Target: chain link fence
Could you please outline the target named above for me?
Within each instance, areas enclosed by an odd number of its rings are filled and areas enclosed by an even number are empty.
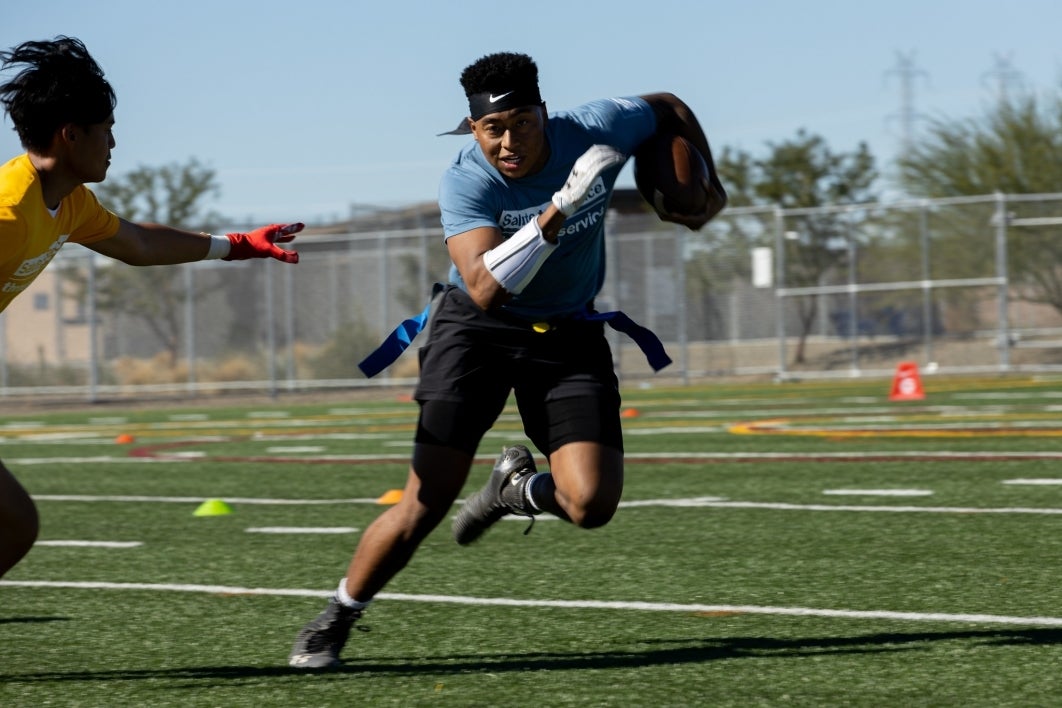
[[[730,208],[698,233],[661,222],[652,215],[609,213],[608,278],[596,304],[599,310],[621,310],[660,335],[675,363],[655,375],[634,343],[609,329],[618,373],[625,383],[687,384],[714,377],[757,376],[777,379],[890,375],[899,361],[915,361],[928,372],[1062,371],[1062,194],[973,197],[804,209]],[[366,380],[355,366],[400,321],[424,308],[434,282],[445,281],[449,263],[438,227],[299,237],[300,264],[291,267],[273,261],[201,262],[179,266],[130,268],[77,247],[66,247],[38,280],[0,316],[0,396],[52,394],[90,399],[168,393],[201,395],[236,390],[270,393],[412,384],[415,379],[418,341],[377,379]]]

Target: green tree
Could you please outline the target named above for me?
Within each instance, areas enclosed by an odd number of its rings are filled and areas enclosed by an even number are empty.
[[[217,214],[204,209],[203,200],[220,192],[214,172],[193,158],[184,164],[172,164],[160,167],[141,166],[130,172],[93,187],[102,204],[126,220],[165,224],[173,227],[207,231],[221,219]],[[115,265],[97,270],[96,287],[97,309],[115,314],[124,314],[141,321],[166,349],[172,365],[177,362],[181,338],[182,312],[187,295],[181,266],[128,267]],[[74,283],[75,297],[84,298],[87,287],[85,275],[72,270],[64,275]]]
[[[878,175],[873,157],[864,142],[851,152],[833,152],[822,137],[800,129],[794,138],[780,143],[768,143],[764,157],[755,157],[745,151],[725,149],[717,163],[717,169],[729,196],[729,207],[752,206],[775,206],[795,212],[786,216],[785,230],[795,236],[784,240],[784,285],[789,288],[819,286],[831,271],[837,271],[847,264],[849,251],[845,246],[850,238],[855,238],[842,211],[816,208],[877,201],[874,186]],[[807,337],[816,320],[820,298],[810,295],[793,298],[800,331],[798,344],[794,357],[795,363],[804,363]],[[730,238],[748,244],[756,235],[743,232],[740,223],[736,223]],[[755,220],[754,228],[760,230],[762,239],[763,221]]]
[[[1043,101],[1029,94],[990,106],[981,117],[959,120],[937,119],[897,162],[899,183],[910,194],[932,198],[980,195],[996,193],[1011,194],[1058,193],[1062,184],[1062,93]],[[1062,279],[1058,265],[1062,260],[1062,228],[1049,225],[1008,228],[1008,265],[1015,294],[1024,300],[1049,304],[1062,313]],[[983,219],[977,225],[967,224],[965,230],[957,228],[943,246],[956,255],[967,253],[964,238],[971,228],[995,228]],[[1057,202],[1023,202],[1023,216],[1059,216]],[[993,254],[985,253],[982,258],[994,258]]]
[[[994,192],[1021,194],[1057,192],[1062,181],[1062,96],[1054,98],[1046,107],[1032,94],[1020,98],[995,104],[982,117],[959,120],[937,119],[897,162],[900,184],[912,194],[931,198],[990,194]]]

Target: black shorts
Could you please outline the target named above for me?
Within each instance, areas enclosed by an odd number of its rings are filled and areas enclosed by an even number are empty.
[[[542,452],[548,455],[567,442],[584,441],[595,442],[623,451],[619,413],[620,397],[611,352],[601,322],[570,320],[552,323],[550,331],[536,333],[531,324],[482,311],[463,290],[449,286],[439,297],[432,309],[427,342],[419,351],[420,377],[414,396],[422,407],[416,442],[448,446],[474,454],[484,433],[492,427],[513,390],[527,437]]]

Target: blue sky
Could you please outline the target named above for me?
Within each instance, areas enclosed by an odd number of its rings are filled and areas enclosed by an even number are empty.
[[[439,176],[466,137],[435,137],[468,112],[457,77],[466,65],[489,52],[509,50],[530,53],[539,64],[542,93],[550,109],[560,110],[597,97],[671,91],[693,106],[717,152],[728,145],[757,153],[803,129],[824,136],[833,150],[849,150],[865,140],[886,172],[900,145],[902,82],[896,70],[901,56],[914,62],[913,108],[922,119],[979,117],[994,98],[1000,65],[1014,73],[1011,86],[1054,96],[1062,87],[1062,4],[1056,0],[1015,0],[1005,6],[985,0],[896,0],[892,2],[745,0],[722,3],[711,0],[535,0],[531,2],[302,0],[242,2],[231,0],[51,0],[9,3],[0,22],[0,47],[66,34],[83,39],[119,94],[112,178],[141,165],[159,166],[195,158],[216,171],[223,193],[209,206],[237,221],[315,221],[346,217],[354,206],[394,206],[435,199]],[[0,127],[0,153],[5,159],[22,151],[6,117]],[[620,182],[630,185],[629,167]]]

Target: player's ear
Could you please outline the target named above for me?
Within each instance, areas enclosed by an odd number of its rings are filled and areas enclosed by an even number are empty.
[[[78,127],[73,123],[68,123],[57,128],[53,138],[53,145],[63,145],[75,142],[80,137]]]

